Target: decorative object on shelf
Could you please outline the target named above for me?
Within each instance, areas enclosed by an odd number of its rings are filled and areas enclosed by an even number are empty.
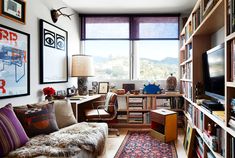
[[[174,77],[172,73],[171,73],[169,77],[168,77],[166,82],[167,86],[167,90],[170,91],[175,91],[177,85],[177,81],[176,77]]]
[[[66,7],[62,7],[58,9],[55,9],[51,10],[51,17],[54,23],[56,23],[58,19],[61,15],[65,17],[68,17],[71,21],[71,16],[75,14],[65,14],[61,12],[61,9],[68,8]]]
[[[53,94],[54,96],[55,92],[54,88],[50,87],[46,87],[44,88],[43,89],[43,94],[46,95],[45,99],[49,101],[51,101],[53,98]]]
[[[131,90],[131,94],[138,95],[140,92],[140,90]]]
[[[67,44],[68,38],[67,31],[64,30],[41,19],[40,20],[40,82],[41,84],[50,83],[63,83],[68,81],[68,51]]]
[[[93,81],[92,84],[92,89],[94,94],[97,94],[98,92],[98,82],[97,81]]]
[[[91,97],[94,93],[93,90],[88,90],[89,97],[90,95]]]
[[[123,83],[122,88],[125,89],[125,93],[129,92],[130,94],[131,90],[135,90],[135,84],[124,84]]]
[[[156,83],[152,84],[149,83],[148,85],[144,85],[144,89],[143,90],[144,94],[161,94],[162,89],[160,87],[160,83],[159,85],[155,85],[155,84]]]
[[[20,0],[2,0],[0,6],[1,6],[0,9],[0,15],[16,22],[20,23],[25,24],[26,14],[26,3],[24,1]]]
[[[87,86],[87,77],[91,77],[94,76],[94,70],[93,61],[92,57],[87,55],[81,54],[75,54],[77,55],[72,55],[72,77],[78,77],[77,84],[78,84],[77,88],[78,90],[78,94],[81,95],[87,95],[88,91]]]
[[[28,34],[0,24],[0,59],[0,77],[0,99],[5,98],[21,96],[29,95],[30,93],[30,77],[29,79],[30,73],[29,69],[30,67],[30,35]]]
[[[109,89],[109,82],[99,82],[99,86],[98,91],[99,94],[104,94],[108,93]]]

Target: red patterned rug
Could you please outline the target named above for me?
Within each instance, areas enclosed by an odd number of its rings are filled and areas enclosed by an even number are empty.
[[[173,142],[168,143],[164,143],[150,136],[150,131],[143,131],[139,130],[141,131],[128,131],[128,132],[125,138],[115,156],[115,158],[177,158],[177,154],[176,149]]]

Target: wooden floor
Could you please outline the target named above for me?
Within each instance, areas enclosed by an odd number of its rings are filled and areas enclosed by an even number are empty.
[[[107,141],[106,148],[106,152],[101,156],[98,158],[113,158],[118,150],[129,129],[127,128],[123,128],[118,130],[120,131],[120,136],[116,136],[115,133],[110,133]],[[183,130],[179,129],[178,134],[178,138],[175,142],[175,146],[177,150],[178,158],[187,158],[185,151],[183,147],[183,139],[184,135]]]

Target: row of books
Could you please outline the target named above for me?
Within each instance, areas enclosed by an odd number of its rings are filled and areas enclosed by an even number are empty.
[[[204,154],[203,142],[202,138],[200,136],[196,135],[196,149],[195,147],[196,151],[195,151],[198,158],[203,158],[204,157],[203,152]]]
[[[192,83],[190,82],[182,82],[182,89],[183,93],[185,96],[186,97],[192,100]]]
[[[191,36],[193,32],[192,24],[191,20],[189,23],[185,28],[185,40],[187,41]]]
[[[191,104],[190,103],[187,107],[187,109],[186,109],[188,114],[190,115],[192,122],[196,127],[202,131],[203,131],[203,128],[204,116],[202,112],[196,108]]]
[[[235,30],[235,1],[233,0],[228,0],[228,15],[227,13],[228,17],[228,22],[227,27],[228,25],[227,31],[228,29],[228,34],[233,33]]]
[[[225,156],[225,133],[223,129],[217,125],[218,126],[214,125],[212,128],[212,134],[211,132],[210,134],[208,130],[204,130],[203,134],[203,138],[209,147],[214,151],[218,153],[222,156]]]
[[[192,77],[192,63],[190,62],[188,63],[186,63],[182,68],[182,79],[191,79]]]

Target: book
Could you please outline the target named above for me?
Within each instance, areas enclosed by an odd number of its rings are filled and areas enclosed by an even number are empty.
[[[212,114],[222,121],[225,122],[225,111],[212,111]]]

